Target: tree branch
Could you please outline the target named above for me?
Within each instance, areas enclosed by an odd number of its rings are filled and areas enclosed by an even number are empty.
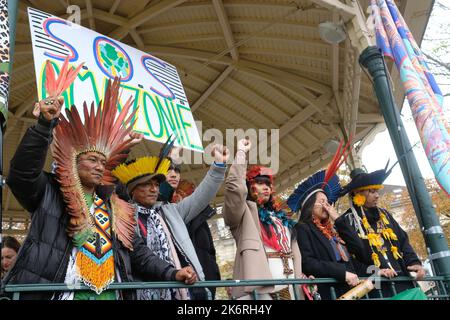
[[[450,64],[446,63],[445,63],[434,57],[425,52],[423,52],[426,57],[438,65],[450,71]]]
[[[448,7],[445,5],[439,2],[436,2],[436,6],[440,8],[441,9],[446,10],[450,10],[450,7]]]

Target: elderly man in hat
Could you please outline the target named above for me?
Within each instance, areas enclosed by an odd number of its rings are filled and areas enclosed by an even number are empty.
[[[225,164],[229,155],[228,148],[217,144],[213,149],[214,162],[207,174],[196,190],[189,196],[177,203],[163,203],[158,201],[160,186],[166,179],[166,175],[171,167],[171,161],[165,156],[142,157],[119,166],[112,172],[126,187],[132,203],[136,209],[136,217],[139,227],[139,232],[149,248],[162,259],[180,268],[189,265],[193,267],[200,280],[204,280],[205,276],[186,227],[209,203],[215,196],[224,179],[226,168]],[[188,290],[158,289],[145,289],[138,292],[140,300],[183,300],[193,298]]]
[[[383,183],[392,170],[381,169],[368,174],[361,169],[355,169],[350,173],[351,182],[344,187],[341,196],[349,194],[351,206],[345,213],[336,220],[335,227],[346,244],[349,251],[355,258],[368,267],[373,265],[380,268],[379,274],[384,277],[391,278],[398,276],[408,276],[410,272],[415,272],[416,279],[420,280],[426,275],[420,260],[410,244],[407,233],[403,230],[391,214],[386,209],[378,207],[378,202],[380,197],[379,190],[383,188]],[[412,282],[400,282],[395,285],[396,293],[415,287]],[[394,294],[387,284],[382,284],[382,296],[390,296]],[[367,274],[359,274],[359,276],[367,276]]]

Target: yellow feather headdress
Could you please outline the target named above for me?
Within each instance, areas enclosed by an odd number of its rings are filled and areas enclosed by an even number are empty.
[[[130,196],[135,187],[152,179],[156,179],[160,183],[164,182],[171,164],[171,160],[169,155],[174,145],[176,139],[176,135],[171,135],[162,147],[158,156],[148,156],[142,157],[128,161],[125,163],[120,165],[113,170],[112,173],[121,183],[125,185]]]
[[[166,175],[168,173],[171,162],[169,159],[163,159],[160,163],[160,157],[154,156],[147,156],[138,158],[134,161],[122,164],[116,167],[112,172],[115,177],[119,179],[119,181],[126,185],[136,180],[141,177],[149,175],[160,174]],[[156,167],[159,161],[159,165],[160,166]]]

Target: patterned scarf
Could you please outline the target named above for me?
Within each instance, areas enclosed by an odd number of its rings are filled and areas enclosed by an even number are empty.
[[[258,208],[261,209],[266,210],[267,214],[262,221],[260,214],[261,233],[263,244],[279,252],[287,253],[290,252],[290,240],[286,232],[286,228],[290,229],[290,225],[291,220],[284,215],[284,220],[278,215],[272,211],[268,211],[264,208]],[[270,237],[265,228],[266,225],[270,230]],[[270,223],[264,223],[269,220],[270,220]]]
[[[146,241],[147,247],[161,259],[175,266],[175,264],[170,255],[171,250],[170,245],[161,220],[162,218],[155,209],[148,209],[135,203],[138,213],[138,222],[140,231],[142,236]],[[139,300],[172,300],[177,298],[177,291],[172,289],[144,289],[138,291],[139,296]]]
[[[259,219],[263,224],[267,225],[271,225],[275,226],[275,224],[271,217],[272,216],[278,218],[284,226],[288,227],[290,230],[295,224],[295,222],[287,217],[285,212],[282,210],[277,211],[271,210],[266,209],[268,208],[263,207],[259,207],[258,210]]]
[[[339,235],[334,228],[329,219],[327,219],[324,223],[313,216],[312,221],[321,232],[330,242],[334,251],[336,260],[338,261],[342,260],[346,262],[349,261],[347,250],[344,246],[345,242],[341,239]]]
[[[93,205],[91,209],[95,231],[79,249],[76,258],[76,265],[80,279],[88,286],[98,294],[107,288],[114,280],[114,258],[112,244],[110,222],[110,214],[104,201],[95,194]]]

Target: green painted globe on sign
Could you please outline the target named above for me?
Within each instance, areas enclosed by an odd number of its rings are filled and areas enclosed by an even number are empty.
[[[94,42],[94,52],[97,64],[100,68],[104,74],[111,78],[113,78],[117,76],[122,78],[121,81],[127,81],[131,79],[133,74],[133,70],[132,65],[130,59],[128,55],[120,46],[109,39],[104,37],[98,37]]]

